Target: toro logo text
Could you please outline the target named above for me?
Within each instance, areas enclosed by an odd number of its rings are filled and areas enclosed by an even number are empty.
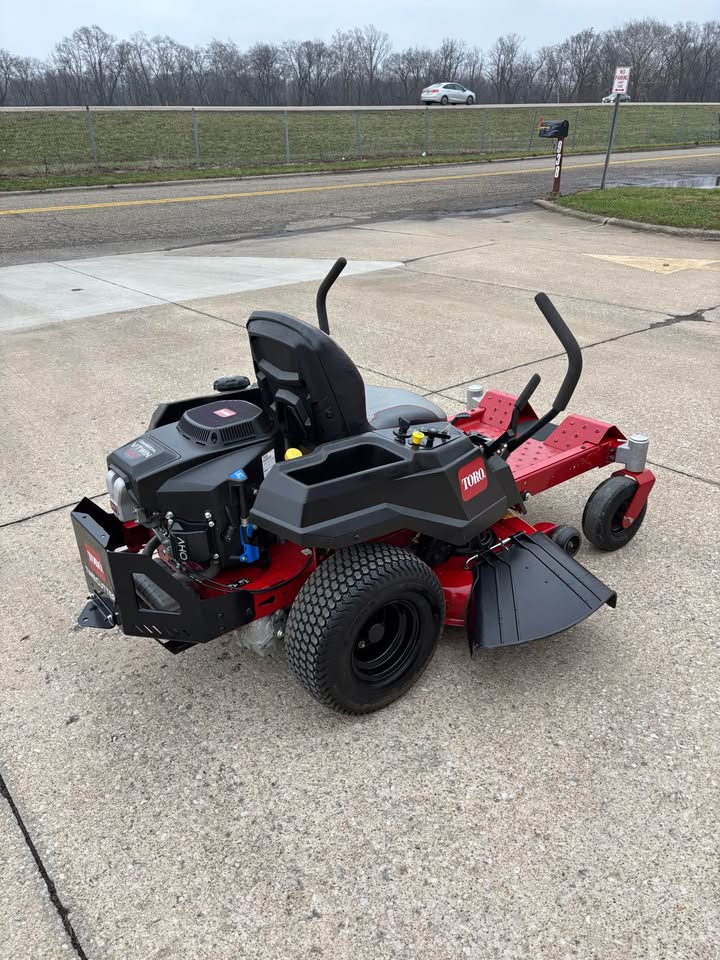
[[[458,471],[458,478],[461,494],[463,501],[468,501],[486,489],[488,484],[486,465],[482,457],[479,457],[463,467]]]
[[[100,555],[86,543],[84,545],[88,563],[90,570],[99,577],[105,583],[107,583],[107,578]]]

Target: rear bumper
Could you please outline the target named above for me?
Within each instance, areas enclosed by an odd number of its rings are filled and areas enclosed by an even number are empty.
[[[253,597],[239,590],[222,596],[203,598],[187,585],[174,577],[170,569],[148,556],[128,550],[125,541],[123,525],[114,515],[105,511],[91,500],[83,499],[70,514],[90,596],[78,619],[79,626],[109,629],[118,625],[126,635],[149,637],[160,642],[174,653],[192,645],[207,642],[253,620],[255,615]],[[167,596],[169,610],[149,608],[141,593],[147,594],[147,579],[154,588]],[[145,589],[138,592],[138,578],[145,583]]]

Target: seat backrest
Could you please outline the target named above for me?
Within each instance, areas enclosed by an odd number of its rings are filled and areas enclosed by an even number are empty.
[[[260,311],[250,315],[247,326],[255,373],[265,406],[273,410],[288,445],[311,446],[368,431],[363,380],[353,362],[331,337],[306,322],[285,314]]]

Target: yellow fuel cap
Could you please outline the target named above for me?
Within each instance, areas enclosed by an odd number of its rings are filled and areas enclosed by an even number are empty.
[[[411,439],[412,445],[419,446],[425,438],[425,434],[421,431],[417,430],[412,432]]]
[[[284,460],[287,461],[298,458],[302,457],[302,452],[296,448],[292,447],[287,449],[284,455]]]

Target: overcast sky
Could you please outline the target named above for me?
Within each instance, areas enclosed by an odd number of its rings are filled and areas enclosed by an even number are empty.
[[[203,44],[214,38],[234,40],[243,48],[257,41],[278,42],[287,39],[329,38],[335,30],[372,23],[389,34],[394,46],[437,45],[443,36],[463,37],[469,44],[487,48],[499,34],[509,32],[521,33],[530,49],[555,41],[589,25],[602,30],[622,23],[625,19],[651,16],[673,22],[679,19],[707,20],[717,18],[720,11],[718,0],[690,0],[682,5],[672,0],[637,0],[632,5],[620,0],[543,0],[516,0],[510,3],[479,3],[475,0],[365,0],[361,4],[339,3],[335,0],[265,0],[261,3],[203,0],[126,0],[101,4],[94,0],[38,0],[23,4],[13,0],[0,0],[0,46],[17,53],[45,58],[57,40],[79,26],[97,23],[105,30],[123,38],[137,31],[166,34],[189,45]]]

